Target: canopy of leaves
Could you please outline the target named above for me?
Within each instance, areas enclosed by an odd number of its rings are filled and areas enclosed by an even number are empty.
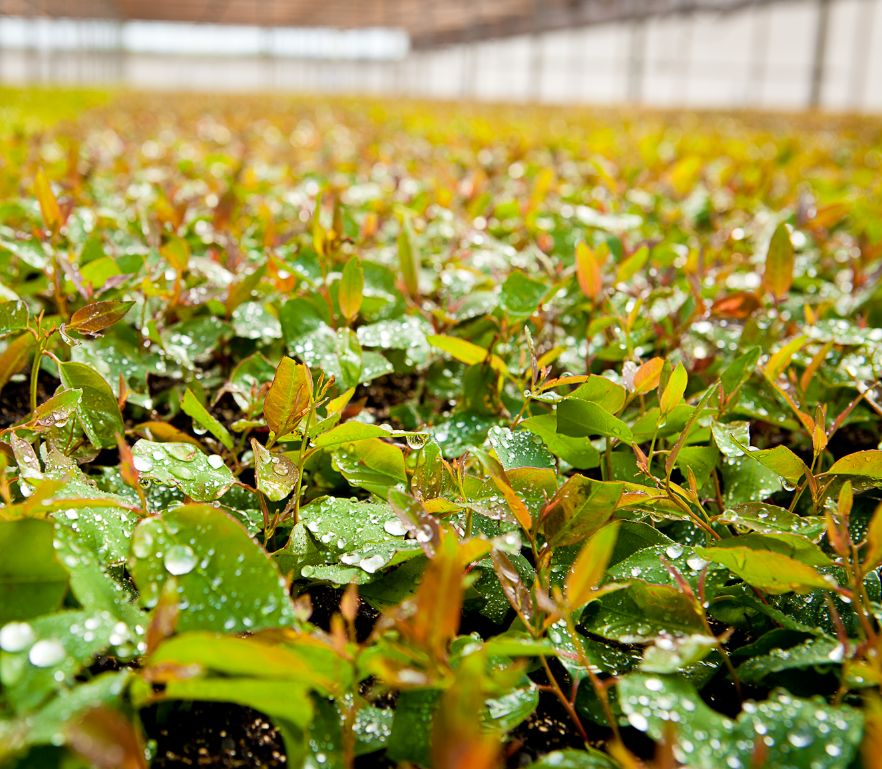
[[[0,138],[0,765],[13,767],[146,767],[152,758],[149,712],[179,713],[192,701],[232,703],[265,713],[282,737],[289,767],[412,764],[429,767],[635,767],[640,760],[697,767],[847,767],[877,760],[882,723],[882,506],[882,125],[874,120],[462,107],[438,112],[424,105],[252,97],[57,94],[57,108],[71,121],[51,126],[46,93],[3,93],[11,105]]]

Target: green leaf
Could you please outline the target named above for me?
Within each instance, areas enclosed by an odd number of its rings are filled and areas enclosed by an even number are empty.
[[[723,371],[719,377],[722,384],[725,397],[729,398],[744,384],[754,371],[762,353],[762,348],[758,346],[753,346],[744,353],[733,360]]]
[[[53,547],[53,525],[51,521],[34,519],[24,519],[12,521],[0,521],[0,550],[3,554],[0,564],[0,623],[31,618],[58,609],[67,590],[68,580],[67,570],[56,559]]]
[[[386,497],[391,486],[406,483],[407,479],[403,454],[399,448],[375,437],[340,446],[333,452],[333,467],[343,475],[350,484],[363,488],[381,497]]]
[[[587,381],[577,387],[569,398],[593,402],[605,410],[613,414],[618,413],[623,407],[627,397],[627,393],[624,387],[606,377],[591,374]]]
[[[133,673],[128,670],[101,673],[90,679],[64,691],[39,709],[14,720],[0,722],[0,762],[31,746],[50,745],[56,746],[65,742],[65,727],[84,712],[98,706],[115,706],[119,704]]]
[[[593,402],[571,398],[561,402],[557,407],[557,430],[564,435],[577,437],[598,436],[604,436],[616,438],[625,443],[630,443],[634,440],[630,429],[626,423],[614,416],[599,405]]]
[[[750,451],[745,454],[754,459],[768,469],[785,479],[790,485],[795,486],[808,470],[804,462],[787,447],[782,445],[770,449]]]
[[[312,377],[306,365],[298,364],[290,358],[282,357],[264,403],[264,415],[269,426],[277,438],[291,432],[307,413],[312,401]]]
[[[341,695],[352,680],[351,665],[328,645],[306,635],[240,637],[200,631],[179,634],[162,642],[150,656],[147,664],[152,667],[160,667],[171,664],[182,667],[197,665],[206,672],[232,676],[288,680],[297,688],[308,688],[328,696]]]
[[[631,673],[619,679],[618,700],[629,724],[659,741],[669,738],[673,723],[674,739],[673,752],[677,760],[695,769],[718,769],[722,766],[748,768],[753,764],[757,743],[761,745],[764,765],[778,769],[802,769],[813,766],[829,769],[845,769],[850,765],[861,738],[863,720],[860,712],[846,706],[830,706],[820,698],[800,699],[783,692],[775,692],[770,699],[758,703],[748,702],[735,722],[711,710],[688,683],[677,677]]]
[[[794,260],[794,251],[789,230],[786,224],[782,222],[776,228],[770,241],[766,258],[762,284],[764,289],[778,299],[784,298],[789,291],[793,280]]]
[[[832,561],[818,546],[805,537],[796,533],[773,532],[765,534],[761,533],[748,533],[735,537],[727,538],[715,543],[714,547],[745,547],[756,550],[769,550],[783,555],[811,566],[819,567],[832,565]]]
[[[267,555],[248,535],[241,525],[224,512],[210,505],[185,505],[144,520],[138,525],[133,539],[129,567],[140,592],[141,602],[148,607],[156,605],[166,581],[174,579],[179,602],[186,609],[180,612],[177,627],[178,631],[205,630],[242,633],[267,628],[293,626],[296,620],[285,583]]]
[[[621,643],[644,643],[653,641],[659,634],[687,635],[705,633],[703,621],[696,609],[694,602],[675,587],[637,581],[618,591],[605,595],[588,605],[582,620],[585,629],[592,634]]]
[[[71,361],[59,364],[60,378],[66,388],[82,390],[80,406],[77,412],[80,424],[92,444],[98,448],[116,448],[117,436],[121,436],[126,432],[117,399],[111,388],[100,374],[85,364]]]
[[[303,688],[290,680],[280,681],[235,677],[218,678],[190,678],[174,679],[166,683],[161,694],[161,700],[178,700],[235,703],[260,711],[276,719],[282,719],[301,728],[308,726],[313,714],[311,702]]]
[[[162,443],[141,439],[132,448],[135,466],[142,478],[177,487],[193,500],[198,502],[214,500],[221,496],[237,480],[218,454],[207,455],[191,444],[185,443]]]
[[[314,445],[321,448],[325,448],[374,438],[390,436],[390,431],[379,426],[360,422],[350,421],[335,427],[317,437],[314,441]]]
[[[738,676],[744,683],[760,683],[770,675],[786,670],[840,665],[845,657],[845,650],[838,640],[827,637],[809,639],[789,648],[776,648],[768,654],[752,657],[738,667]]]
[[[300,521],[286,547],[275,555],[285,572],[293,571],[295,576],[323,578],[345,584],[351,580],[366,582],[383,569],[423,553],[417,540],[405,538],[408,530],[388,505],[354,501],[346,498],[326,497],[304,506],[300,511]]]
[[[546,754],[536,761],[528,765],[526,769],[620,769],[620,765],[603,753],[597,750],[590,748],[586,750],[569,749],[552,751]]]
[[[554,466],[554,461],[540,439],[525,431],[512,432],[509,428],[494,426],[489,429],[487,436],[487,442],[495,452],[504,469],[508,470],[517,467],[528,467],[549,468]]]
[[[25,328],[28,322],[28,312],[27,307],[24,302],[17,300],[15,301],[7,301],[0,303],[0,337]]]
[[[253,438],[251,444],[254,453],[255,471],[257,482],[257,488],[272,501],[280,501],[288,497],[294,489],[298,481],[299,473],[297,466],[283,454],[272,453],[261,445]]]
[[[543,298],[549,291],[548,283],[534,280],[518,269],[510,273],[502,285],[500,297],[500,306],[509,317],[516,318],[527,318],[535,312]]]
[[[258,301],[240,303],[231,313],[231,326],[236,336],[244,339],[263,340],[281,339],[283,335],[281,324],[271,305]]]
[[[599,452],[589,441],[562,435],[557,431],[556,418],[554,414],[545,414],[531,417],[521,422],[519,426],[539,436],[552,454],[577,469],[588,469],[598,466],[600,459]]]
[[[74,677],[101,652],[130,639],[128,629],[113,616],[105,612],[94,613],[86,611],[63,611],[53,614],[44,614],[27,622],[7,623],[1,630],[0,675],[5,699],[20,713],[37,708],[52,692],[75,685]]]
[[[35,431],[41,432],[65,426],[78,407],[82,398],[83,391],[79,389],[67,389],[59,392],[37,407],[30,419],[30,423]]]
[[[656,638],[654,643],[646,648],[640,669],[647,672],[662,673],[676,673],[695,665],[705,659],[718,645],[717,639],[712,636],[700,634],[693,634],[671,638],[664,636]]]
[[[187,388],[181,402],[182,410],[193,419],[195,423],[212,434],[226,448],[231,451],[235,448],[232,437],[225,427],[213,416],[194,394],[191,389]]]
[[[407,316],[398,318],[383,320],[368,325],[360,326],[357,330],[358,340],[363,347],[376,347],[385,350],[405,350],[405,365],[421,365],[426,363],[430,356],[430,347],[426,339],[432,332],[432,327],[420,316]]]
[[[832,589],[836,582],[831,578],[820,574],[814,568],[780,553],[768,550],[755,549],[735,545],[731,547],[695,547],[696,552],[703,558],[722,564],[750,585],[771,593],[806,592],[814,588]]]
[[[801,517],[783,508],[769,504],[752,502],[735,505],[718,517],[719,522],[765,534],[780,533],[796,533],[816,541],[825,532],[825,524],[823,518],[815,517]]]
[[[409,296],[414,299],[418,298],[420,293],[419,286],[419,276],[420,260],[409,218],[405,215],[401,219],[400,228],[397,241],[399,265],[403,282]]]

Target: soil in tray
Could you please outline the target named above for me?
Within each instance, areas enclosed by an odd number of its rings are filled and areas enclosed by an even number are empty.
[[[143,710],[141,715],[148,738],[156,741],[156,752],[150,769],[179,769],[183,767],[199,767],[215,769],[282,769],[288,765],[281,735],[268,718],[253,709],[227,703],[196,702],[165,703]]]

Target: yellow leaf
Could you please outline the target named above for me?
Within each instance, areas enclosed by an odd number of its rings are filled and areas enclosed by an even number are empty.
[[[596,300],[602,289],[602,276],[599,262],[595,254],[583,241],[577,245],[576,254],[576,263],[578,283],[584,295],[591,300]]]
[[[794,253],[790,234],[786,224],[780,223],[776,229],[771,239],[766,258],[765,269],[763,277],[763,287],[778,300],[785,297],[789,291],[793,280],[794,258]]]
[[[49,230],[57,231],[61,224],[61,213],[59,205],[47,177],[42,168],[37,173],[35,180],[35,191],[40,208],[44,223]]]
[[[340,310],[348,322],[352,321],[358,313],[362,305],[364,284],[364,272],[360,261],[357,256],[353,256],[347,262],[343,269],[339,286],[338,299]]]
[[[678,364],[670,376],[660,396],[660,410],[662,415],[667,415],[681,402],[688,382],[688,375],[682,364]]]
[[[565,595],[568,607],[572,610],[579,609],[591,600],[592,593],[602,580],[615,546],[619,525],[617,521],[604,527],[592,536],[581,550],[568,574],[565,585]]]

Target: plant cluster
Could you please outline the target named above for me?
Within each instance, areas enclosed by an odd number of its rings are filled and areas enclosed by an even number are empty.
[[[157,754],[152,723],[181,716],[188,702],[233,703],[263,713],[280,733],[288,766],[565,767],[824,768],[875,765],[882,742],[882,494],[882,126],[872,121],[806,117],[603,113],[254,98],[118,96],[99,107],[95,95],[72,123],[0,134],[0,764],[12,767],[146,768]]]

